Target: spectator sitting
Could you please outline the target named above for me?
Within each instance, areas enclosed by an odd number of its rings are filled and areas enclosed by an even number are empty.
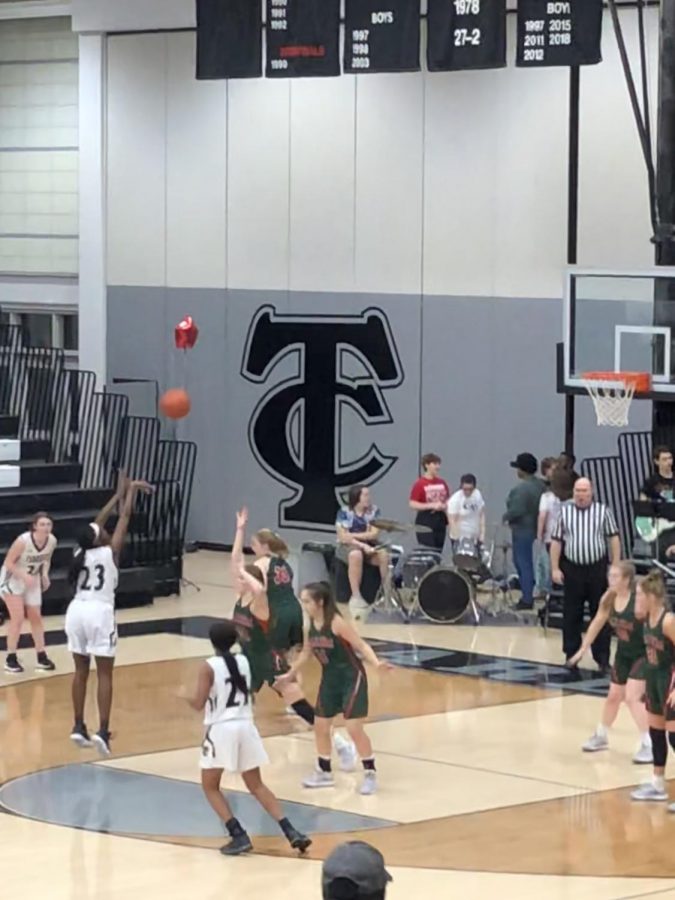
[[[376,848],[362,841],[350,841],[337,846],[324,861],[322,871],[322,892],[323,900],[384,900],[388,883],[393,880],[386,869],[383,856]]]

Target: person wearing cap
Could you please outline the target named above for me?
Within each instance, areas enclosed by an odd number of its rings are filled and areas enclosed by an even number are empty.
[[[362,841],[351,841],[339,845],[329,855],[324,862],[322,870],[322,884],[323,900],[384,900],[388,883],[392,881],[392,877],[386,870],[383,856],[376,848]]]
[[[535,456],[528,452],[518,453],[515,460],[509,464],[517,470],[518,482],[512,489],[507,498],[504,520],[511,528],[514,563],[518,574],[522,596],[517,607],[520,611],[533,609],[534,567],[533,552],[536,539],[540,499],[545,489],[543,482],[536,477],[538,464]]]

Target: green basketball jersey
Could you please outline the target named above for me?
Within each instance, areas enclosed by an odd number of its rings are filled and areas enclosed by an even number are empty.
[[[365,668],[350,644],[333,633],[330,626],[324,626],[320,629],[316,627],[314,623],[310,621],[309,634],[309,644],[315,656],[322,666],[324,677],[336,674],[363,672]]]
[[[271,613],[280,606],[298,603],[293,586],[293,571],[287,561],[281,557],[271,557],[267,573],[267,595]]]
[[[666,614],[666,609],[661,614],[655,626],[651,626],[648,618],[645,622],[643,627],[646,652],[647,666],[651,669],[670,671],[675,661],[675,647],[663,631],[663,620]]]
[[[631,593],[628,604],[624,610],[619,612],[613,608],[609,622],[616,635],[618,643],[617,650],[627,654],[637,659],[645,655],[644,623],[636,618],[635,609],[635,594]]]

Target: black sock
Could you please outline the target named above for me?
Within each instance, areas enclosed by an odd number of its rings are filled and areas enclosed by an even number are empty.
[[[85,726],[84,720],[82,719],[77,719],[76,717],[75,722],[75,730],[83,730]]]
[[[99,728],[100,733],[107,735],[109,735],[109,721],[107,720],[101,720],[100,725],[100,730]]]
[[[284,817],[278,821],[279,826],[286,836],[288,836],[289,832],[294,830],[294,829],[288,818]]]
[[[319,770],[323,772],[329,773],[332,771],[331,762],[331,758],[326,758],[319,756],[318,761]]]
[[[304,698],[290,705],[291,707],[297,715],[310,725],[314,725],[314,710],[307,700]]]
[[[8,652],[6,658],[6,662],[11,663],[16,662],[17,658],[16,652]]]
[[[374,757],[369,757],[371,758],[366,758],[362,759],[362,764],[365,771],[375,771],[375,761]]]
[[[237,819],[233,817],[225,823],[225,827],[232,838],[240,837],[246,833]]]
[[[42,659],[47,657],[46,650],[40,650],[42,651],[37,651],[37,656],[38,660]]]

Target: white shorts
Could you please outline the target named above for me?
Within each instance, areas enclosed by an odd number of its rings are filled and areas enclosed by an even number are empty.
[[[258,731],[252,719],[235,719],[208,726],[201,746],[200,769],[223,769],[228,772],[238,774],[249,771],[269,763],[269,759]]]
[[[39,579],[37,585],[31,589],[27,589],[23,580],[10,575],[3,567],[0,571],[0,596],[10,595],[12,596],[23,597],[25,606],[41,608],[42,604],[42,592]]]
[[[93,600],[72,600],[68,607],[65,620],[65,629],[68,640],[68,650],[72,653],[85,656],[115,657],[117,644],[117,631],[114,612],[114,608],[108,604]]]

